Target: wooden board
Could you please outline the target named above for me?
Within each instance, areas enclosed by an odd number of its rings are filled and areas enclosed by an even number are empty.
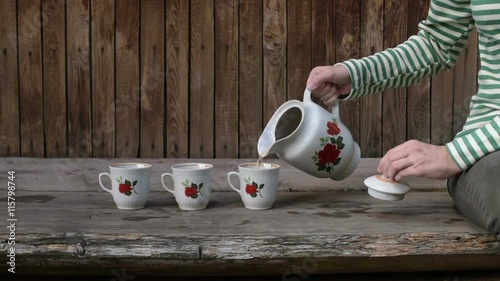
[[[431,99],[431,144],[443,145],[449,142],[453,139],[453,126],[452,128],[453,115],[454,70],[447,70],[433,77],[431,83],[432,85],[431,90],[432,94]]]
[[[286,15],[286,1],[282,0],[264,0],[263,14],[264,14],[263,30],[264,42],[263,40],[264,64],[264,76],[263,119],[265,125],[272,116],[277,108],[283,104],[286,100],[286,52],[287,38]]]
[[[312,38],[311,52],[312,60],[312,67],[326,65],[333,65],[336,61],[335,53],[336,48],[335,39],[335,0],[318,0],[316,1],[312,1],[312,14],[311,18]]]
[[[311,1],[293,0],[287,2],[287,39],[288,43],[287,50],[287,100],[296,99],[302,101],[306,85],[307,79],[311,70],[311,52],[312,48],[311,39]]]
[[[336,5],[335,11],[336,15],[336,57],[338,62],[353,58],[360,58],[360,1],[344,0],[340,0]],[[359,99],[341,102],[340,107],[340,118],[352,134],[353,138],[358,143],[360,139]]]
[[[45,149],[44,135],[43,100],[42,52],[41,23],[41,4],[40,0],[35,1],[23,0],[18,1],[18,16],[19,62],[19,71],[24,75],[19,79],[20,106],[21,156],[30,157],[44,157]]]
[[[215,0],[215,5],[214,9],[215,13],[215,158],[238,158],[238,126],[239,122],[238,117],[239,108],[238,99],[238,70],[239,66],[238,61],[238,0]]]
[[[191,0],[191,16],[190,20],[191,28],[191,39],[190,100],[189,116],[190,124],[190,157],[195,158],[214,158],[214,152],[214,83],[215,76],[214,71],[215,62],[214,57],[215,53],[214,48],[214,17],[213,13],[214,5],[214,0],[207,0],[201,1]]]
[[[141,21],[140,60],[141,64],[140,69],[140,98],[140,156],[158,158],[164,157],[164,149],[165,95],[164,89],[165,81],[165,34],[164,30],[165,8],[165,1],[159,0],[146,0],[140,2],[141,8]]]
[[[22,186],[24,190],[37,191],[99,191],[98,176],[100,172],[109,172],[109,165],[113,163],[143,162],[152,164],[151,185],[151,190],[163,191],[160,181],[161,173],[170,172],[172,165],[185,162],[194,163],[201,162],[214,164],[213,184],[212,188],[217,191],[225,191],[232,192],[227,182],[227,173],[231,171],[237,171],[239,163],[255,162],[255,158],[249,159],[144,159],[131,158],[109,159],[48,159],[26,158],[0,158],[0,166],[6,169],[16,171],[18,177],[16,181],[18,185]],[[342,181],[333,181],[329,179],[321,179],[313,177],[278,159],[265,160],[269,162],[280,164],[279,181],[279,190],[285,192],[325,191],[344,190],[367,190],[362,181],[366,178],[375,174],[380,158],[362,158],[359,166],[352,176]],[[406,180],[413,190],[428,191],[446,191],[446,180],[432,180],[421,178],[411,177]],[[0,184],[6,185],[5,178],[0,178]]]
[[[44,115],[45,125],[44,129],[46,142],[45,147],[47,157],[67,157],[67,116],[66,105],[67,101],[66,96],[66,54],[65,49],[66,45],[65,14],[65,3],[57,0],[42,1],[43,41],[43,69]]]
[[[92,131],[93,157],[115,157],[115,134],[116,130],[115,125],[115,50],[115,0],[101,0],[92,2],[91,9],[91,21],[92,63]]]
[[[263,23],[262,19],[263,7],[263,1],[247,1],[240,1],[239,24],[239,58],[240,62],[239,73],[239,105],[240,109],[239,114],[239,153],[241,158],[254,158],[258,157],[257,148],[257,143],[263,128],[263,33]]]
[[[469,108],[471,97],[477,93],[477,80],[469,78],[472,73],[477,73],[478,39],[477,30],[474,29],[471,33],[467,42],[467,46],[462,52],[454,68],[454,73],[455,77],[454,82],[453,109],[453,136],[454,136],[461,131],[470,112]]]
[[[91,100],[90,90],[91,86],[90,67],[90,52],[89,23],[90,11],[89,0],[68,0],[66,4],[67,54],[68,120],[68,143],[69,157],[92,157],[91,131]]]
[[[188,90],[189,76],[189,2],[185,0],[166,1],[166,55],[167,95],[166,124],[166,157],[171,157],[184,158],[188,157],[189,119],[188,120],[189,96]]]
[[[2,133],[0,136],[0,156],[20,156],[19,106],[18,64],[17,32],[16,9],[16,0],[5,0],[0,2],[0,126],[2,129]]]
[[[134,211],[122,211],[117,209],[108,193],[57,192],[40,194],[39,192],[21,192],[17,195],[18,209],[16,226],[24,230],[16,235],[16,257],[23,261],[24,272],[38,271],[64,273],[72,271],[88,274],[107,272],[118,264],[131,272],[175,274],[256,274],[256,266],[259,274],[281,274],[296,264],[315,264],[315,273],[415,271],[500,269],[500,241],[467,221],[454,208],[450,198],[444,193],[417,192],[408,195],[404,202],[379,201],[362,192],[339,192],[325,193],[280,193],[273,209],[265,211],[252,211],[245,209],[236,193],[213,193],[212,202],[206,210],[195,212],[180,211],[170,194],[153,192],[145,209]],[[0,252],[5,256],[7,249],[3,240]],[[7,213],[1,215],[4,220]]]
[[[382,115],[382,155],[392,148],[406,141],[406,109],[406,88],[397,88],[395,89],[390,89],[384,92],[382,102],[383,106]],[[385,0],[384,40],[384,49],[394,47],[407,39],[408,0]]]
[[[415,139],[426,143],[430,143],[430,78],[425,78],[413,86],[408,87],[407,92],[407,139]],[[418,33],[418,26],[419,22],[425,19],[428,12],[429,0],[420,0],[416,1],[408,1],[408,37],[409,37]]]
[[[359,102],[360,110],[360,136],[359,141],[362,157],[382,157],[382,128],[381,124],[382,116],[382,93],[377,93],[370,96],[361,98]],[[384,0],[374,0],[372,1],[361,1],[361,17],[362,21],[361,30],[361,57],[372,55],[379,51],[383,51],[383,28]]]
[[[139,61],[139,48],[140,0],[121,0],[116,2],[116,74],[116,137],[116,157],[139,157],[139,138],[140,130],[139,126],[140,120],[139,110],[140,104]]]

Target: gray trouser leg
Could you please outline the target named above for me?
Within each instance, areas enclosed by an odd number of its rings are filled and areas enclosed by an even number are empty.
[[[490,231],[500,238],[500,151],[497,151],[484,157],[477,162],[468,170],[459,175],[454,178],[450,179],[448,184],[450,194],[454,201],[456,206],[466,217],[479,226]]]

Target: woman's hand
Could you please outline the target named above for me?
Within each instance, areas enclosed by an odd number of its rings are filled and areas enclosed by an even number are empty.
[[[351,88],[351,79],[349,73],[345,67],[341,65],[335,65],[333,66],[325,66],[315,67],[310,73],[306,86],[314,95],[322,100],[325,105],[330,106],[335,102],[340,95],[350,94]]]
[[[449,154],[445,146],[440,146],[423,143],[415,140],[410,140],[388,151],[381,160],[378,167],[378,172],[383,174],[383,176],[393,180],[398,181],[407,176],[417,176],[434,179],[447,179],[452,177],[461,172],[460,168],[458,167]]]

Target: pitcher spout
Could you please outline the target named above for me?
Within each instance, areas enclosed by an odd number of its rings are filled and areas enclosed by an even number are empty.
[[[303,120],[303,114],[304,108],[301,101],[292,100],[285,103],[280,107],[278,108],[269,121],[259,139],[257,147],[259,156],[264,157],[271,154],[281,152],[283,144],[285,146],[286,141],[290,139],[297,130]]]

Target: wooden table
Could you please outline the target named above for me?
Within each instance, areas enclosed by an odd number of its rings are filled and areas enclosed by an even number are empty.
[[[192,159],[55,159],[1,158],[0,163],[3,171],[16,170],[16,258],[19,263],[19,269],[26,273],[67,274],[108,274],[112,270],[119,271],[124,268],[135,275],[147,274],[190,275],[240,275],[245,274],[290,276],[294,273],[313,274],[364,272],[444,271],[451,270],[489,270],[500,269],[500,243],[492,235],[470,223],[457,211],[445,190],[445,182],[413,178],[407,179],[413,189],[403,201],[394,202],[377,200],[367,194],[362,180],[376,172],[377,159],[363,159],[357,171],[347,180],[340,182],[314,178],[297,170],[278,159],[269,160],[281,164],[279,193],[274,208],[266,211],[252,211],[244,208],[238,194],[230,189],[226,181],[226,173],[237,169],[237,164],[254,160],[242,159],[196,160]],[[187,162],[208,162],[215,165],[212,200],[207,209],[202,211],[180,211],[172,195],[163,190],[159,181],[161,173],[169,171],[173,163]],[[109,194],[100,189],[97,179],[99,172],[108,170],[109,163],[139,161],[153,164],[149,201],[145,209],[134,211],[118,210]],[[0,201],[4,207],[0,217],[3,222],[7,220],[6,177],[2,175]],[[9,234],[5,227],[0,227],[0,256],[5,257],[8,249],[7,240]],[[6,272],[6,262],[1,262],[0,267],[1,272]]]

